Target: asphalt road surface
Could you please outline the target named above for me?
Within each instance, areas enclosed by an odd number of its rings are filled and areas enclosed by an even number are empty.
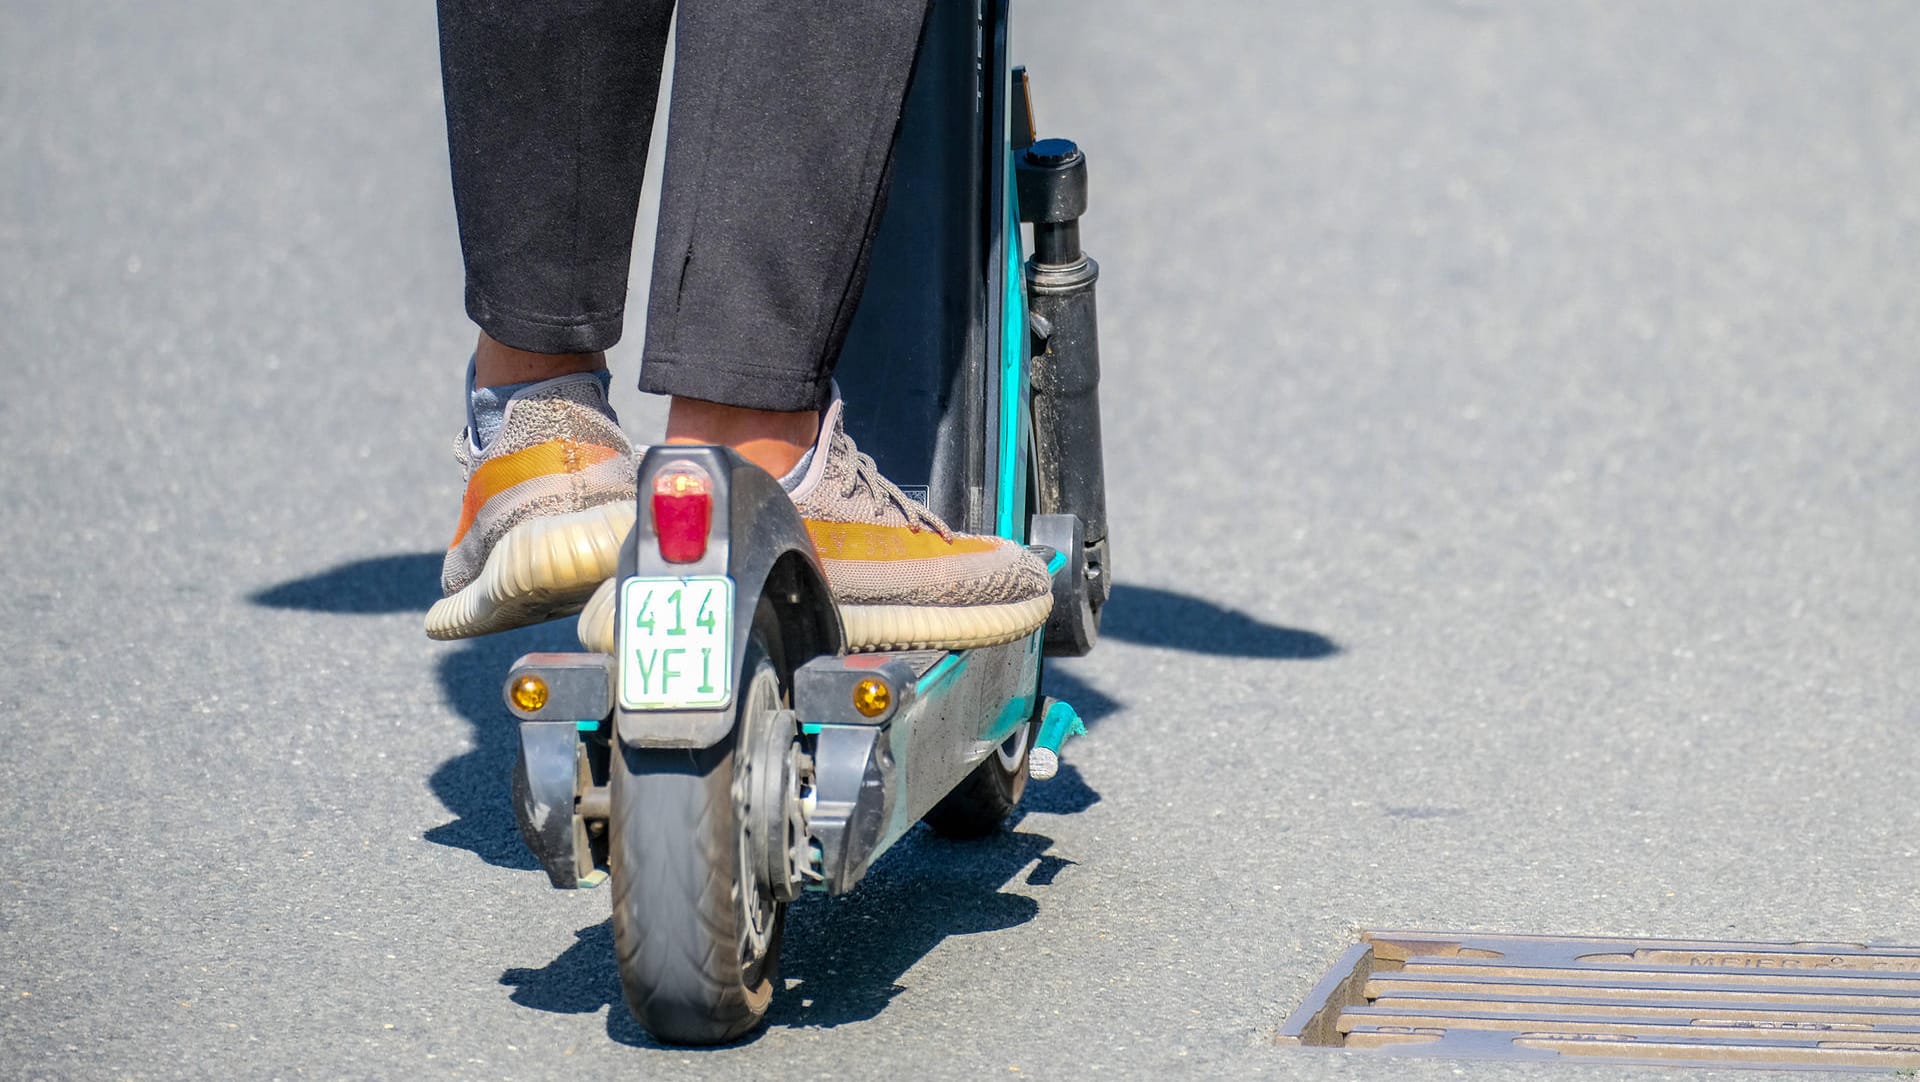
[[[1017,53],[1033,69],[1042,128],[1083,142],[1095,172],[1085,239],[1099,260],[1117,590],[1100,650],[1048,675],[1093,724],[1004,839],[966,846],[913,835],[850,897],[796,907],[770,1026],[740,1047],[692,1052],[653,1045],[619,1005],[604,892],[554,893],[520,845],[506,802],[512,731],[494,696],[509,658],[571,639],[567,623],[454,646],[420,633],[459,498],[457,381],[469,344],[448,186],[431,4],[20,2],[0,8],[0,1076],[63,1078],[1454,1077],[1458,1064],[1276,1049],[1272,1031],[1361,926],[1920,943],[1920,10],[1907,3],[1163,3],[1045,0],[1021,9]],[[619,401],[636,437],[654,435],[661,412],[628,390]],[[1479,1078],[1544,1072],[1468,1065]],[[629,383],[638,342],[615,357]]]

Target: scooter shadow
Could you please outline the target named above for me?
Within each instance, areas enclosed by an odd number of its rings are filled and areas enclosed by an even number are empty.
[[[873,869],[854,892],[837,899],[810,897],[790,911],[783,960],[784,989],[769,1011],[770,1026],[830,1028],[875,1017],[904,989],[898,981],[910,968],[950,937],[1001,931],[1027,923],[1039,913],[1038,899],[1002,889],[1019,878],[1028,887],[1049,887],[1075,863],[1053,852],[1054,839],[1022,828],[1033,813],[1070,814],[1085,810],[1100,799],[1071,764],[1065,764],[1049,782],[1032,784],[1006,832],[982,840],[950,841],[921,828],[908,836]]]
[[[1342,652],[1338,642],[1318,632],[1271,623],[1240,610],[1207,599],[1162,588],[1116,582],[1102,615],[1101,638],[1187,653],[1259,660],[1317,661]]]
[[[512,661],[527,652],[576,649],[573,620],[565,620],[467,641],[441,655],[436,674],[446,703],[471,726],[473,748],[441,764],[428,779],[429,789],[456,818],[423,834],[430,842],[470,851],[492,865],[532,871],[538,866],[523,845],[509,804],[507,783],[517,749],[517,732],[499,697],[500,682]],[[1276,660],[1318,660],[1340,653],[1339,643],[1316,632],[1274,624],[1203,598],[1161,588],[1117,583],[1103,619],[1103,637],[1138,645],[1221,656]],[[251,603],[269,608],[362,615],[424,611],[438,596],[439,553],[420,551],[360,559],[262,588],[247,596]],[[1046,691],[1073,704],[1089,726],[1125,705],[1064,666],[1049,666],[1046,673]],[[1061,791],[1063,777],[1030,791],[1028,803]]]
[[[882,859],[854,892],[836,900],[807,895],[790,910],[783,956],[783,980],[768,1014],[771,1028],[829,1028],[875,1018],[903,989],[899,979],[947,938],[1010,929],[1034,919],[1040,904],[1035,898],[1003,889],[1023,873],[1026,886],[1045,888],[1074,864],[1051,852],[1052,838],[1019,828],[1030,814],[1074,814],[1100,800],[1071,763],[1064,763],[1055,779],[1031,785],[1007,833],[976,842],[950,842],[917,828]],[[526,652],[576,649],[569,619],[469,641],[441,655],[435,673],[448,706],[472,726],[473,748],[439,765],[427,784],[455,819],[423,834],[431,842],[471,851],[490,864],[533,872],[538,868],[519,835],[508,798],[508,780],[516,752],[517,730],[499,699],[500,683],[513,660]],[[1340,653],[1341,645],[1318,633],[1274,624],[1202,598],[1151,587],[1116,586],[1102,625],[1104,637],[1147,647],[1258,660],[1316,661]],[[263,607],[366,615],[424,610],[437,596],[438,555],[420,552],[356,561],[257,591],[248,600]],[[615,967],[610,920],[577,931],[575,943],[543,967],[507,969],[501,979],[516,1004],[561,1014],[606,1012],[609,1038],[633,1046],[658,1047],[625,1010]],[[1126,705],[1064,666],[1047,668],[1046,691],[1074,704],[1090,726]]]
[[[539,866],[523,843],[509,803],[509,777],[517,752],[518,730],[501,699],[501,684],[512,662],[528,652],[578,650],[574,620],[566,619],[444,646],[436,664],[436,678],[447,706],[471,727],[472,748],[440,764],[428,779],[428,788],[455,818],[422,834],[429,842],[472,852],[491,865],[534,872]],[[246,599],[265,608],[368,616],[425,611],[439,596],[440,552],[393,554],[356,560],[255,590]]]
[[[456,818],[422,833],[428,842],[471,851],[489,864],[512,869],[536,870],[540,867],[526,847],[511,808],[509,783],[518,748],[518,727],[501,701],[501,685],[513,661],[529,652],[578,650],[573,621],[569,619],[472,640],[442,655],[435,671],[448,706],[470,725],[473,743],[471,749],[442,763],[427,780],[430,791]]]
[[[1018,878],[1030,887],[1048,887],[1075,862],[1050,852],[1052,838],[1018,828],[1032,812],[1068,814],[1088,808],[1100,798],[1068,763],[1052,781],[1032,787],[1007,832],[986,839],[949,842],[920,827],[895,846],[850,894],[834,900],[808,894],[789,908],[782,957],[782,979],[769,1011],[767,1026],[742,1040],[749,1044],[771,1028],[830,1028],[875,1018],[905,989],[899,981],[910,969],[948,938],[1011,929],[1034,919],[1041,905],[1035,898],[1002,889]],[[585,1014],[607,1010],[606,1032],[611,1040],[638,1047],[661,1047],[631,1017],[622,999],[609,920],[578,931],[575,942],[545,967],[508,969],[501,978],[513,1002],[538,1011]]]

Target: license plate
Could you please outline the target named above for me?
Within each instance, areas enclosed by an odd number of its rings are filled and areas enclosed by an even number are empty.
[[[628,710],[722,708],[731,702],[734,582],[726,576],[696,576],[684,578],[629,578],[623,582],[618,635],[621,704]]]

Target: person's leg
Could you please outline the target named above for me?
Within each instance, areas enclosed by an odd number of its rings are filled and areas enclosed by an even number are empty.
[[[958,535],[881,475],[845,434],[829,381],[863,288],[871,244],[881,216],[902,107],[929,6],[924,0],[852,0],[815,6],[778,0],[686,0],[681,7],[673,102],[640,389],[671,395],[668,442],[726,443],[780,479],[800,510],[840,609],[850,649],[982,646],[1032,633],[1051,607],[1045,560],[1009,539]],[[613,589],[604,587],[581,616],[581,637],[590,648],[612,650]]]
[[[863,0],[805,6],[780,0],[685,0],[680,13],[673,104],[640,389],[673,396],[666,435],[668,443],[724,443],[778,477],[789,471],[814,442],[832,371],[864,282],[868,252],[884,203],[893,141],[928,6],[925,0]]]
[[[566,375],[599,372],[607,369],[605,352],[575,353],[547,353],[518,349],[500,342],[483,330],[479,333],[473,356],[475,387],[484,388],[530,383]]]
[[[489,342],[534,355],[593,355],[615,344],[621,332],[634,227],[672,6],[668,0],[438,0],[441,52],[452,178],[466,278],[466,309],[483,332],[481,385],[508,380],[492,370]],[[583,363],[575,356],[546,373],[521,371],[530,378],[560,374]]]
[[[468,427],[456,449],[468,480],[460,520],[442,569],[443,598],[426,616],[429,636],[456,639],[572,613],[612,571],[634,516],[632,449],[607,404],[604,351],[620,334],[633,230],[671,7],[665,0],[439,0],[442,58],[453,185],[466,271],[468,312],[481,329],[468,373]]]
[[[820,427],[818,410],[784,411],[760,410],[726,405],[687,397],[674,397],[670,403],[665,436],[666,444],[716,444],[731,447],[747,460],[778,478],[789,474],[815,442]]]

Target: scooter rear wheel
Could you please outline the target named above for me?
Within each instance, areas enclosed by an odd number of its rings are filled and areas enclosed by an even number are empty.
[[[763,1021],[776,983],[786,905],[775,899],[748,857],[742,811],[753,738],[785,705],[788,683],[777,662],[772,609],[763,602],[744,653],[734,731],[716,746],[695,751],[634,749],[615,744],[611,773],[609,862],[613,891],[613,932],[624,998],[635,1019],[656,1038],[669,1043],[709,1045],[734,1041]]]

